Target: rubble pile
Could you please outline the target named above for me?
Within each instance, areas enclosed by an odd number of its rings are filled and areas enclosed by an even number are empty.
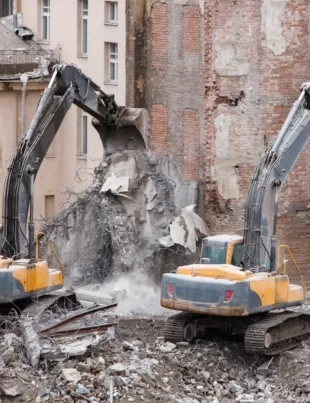
[[[32,368],[26,358],[23,342],[17,335],[8,332],[2,340],[0,346],[2,357],[0,363],[0,398],[2,403],[13,402],[56,402],[81,403],[92,402],[96,403],[121,402],[199,403],[260,402],[269,403],[282,402],[301,403],[310,401],[309,367],[306,362],[310,354],[309,344],[296,350],[285,353],[273,360],[249,356],[244,353],[243,344],[236,341],[218,339],[199,341],[190,345],[184,342],[175,344],[164,341],[162,336],[163,318],[135,319],[121,319],[118,332],[107,335],[82,355],[68,358],[41,360],[39,369]],[[59,344],[55,338],[54,345]]]
[[[177,205],[178,195],[183,187],[183,183],[177,169],[169,159],[137,151],[125,151],[112,154],[95,170],[93,185],[65,210],[44,226],[43,231],[47,233],[66,269],[66,280],[79,278],[83,285],[94,280],[102,281],[112,273],[117,274],[131,271],[137,268],[144,268],[154,280],[159,280],[164,271],[175,269],[180,264],[187,264],[197,260],[199,255],[196,245],[199,237],[208,235],[208,229],[202,219],[194,212],[195,206]]]

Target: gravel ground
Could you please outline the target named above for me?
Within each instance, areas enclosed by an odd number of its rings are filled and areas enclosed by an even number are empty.
[[[198,341],[194,344],[180,343],[176,345],[163,342],[163,329],[164,317],[155,318],[121,318],[116,337],[103,342],[95,349],[90,350],[86,356],[51,362],[43,362],[39,369],[35,370],[28,366],[22,341],[12,333],[7,333],[1,341],[0,378],[1,402],[39,403],[47,402],[102,403],[110,402],[110,382],[113,381],[113,402],[131,402],[194,403],[211,402],[215,403],[242,402],[283,402],[310,402],[310,342],[305,343],[299,348],[285,353],[273,359],[266,371],[259,368],[267,359],[245,355],[242,342],[217,338],[210,340]]]

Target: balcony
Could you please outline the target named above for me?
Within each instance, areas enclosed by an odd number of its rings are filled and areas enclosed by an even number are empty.
[[[7,75],[7,80],[17,75],[24,73],[33,71],[38,70],[38,74],[42,71],[42,75],[47,75],[48,71],[50,73],[53,65],[61,62],[61,57],[60,50],[31,49],[21,49],[23,48],[11,50],[9,49],[4,50],[0,50],[0,75],[3,80]]]

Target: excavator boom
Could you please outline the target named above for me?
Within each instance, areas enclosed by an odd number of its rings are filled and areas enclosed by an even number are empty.
[[[73,103],[93,117],[92,123],[98,132],[102,143],[105,155],[126,149],[134,149],[145,150],[148,146],[148,115],[146,109],[133,109],[117,106],[113,95],[107,95],[89,78],[84,75],[79,69],[72,65],[56,65],[48,87],[43,93],[38,104],[35,114],[27,133],[20,142],[12,158],[5,181],[3,199],[3,237],[2,254],[11,257],[22,257],[27,255],[26,246],[30,247],[28,253],[33,250],[33,229],[31,233],[31,239],[27,240],[26,226],[33,183],[42,162],[63,120]]]
[[[243,260],[243,264],[246,270],[257,266],[260,270],[268,270],[275,271],[276,265],[277,231],[277,220],[279,193],[300,154],[310,139],[310,83],[305,83],[301,89],[301,95],[294,105],[276,139],[275,143],[265,154],[257,167],[250,186],[246,205],[244,239],[244,244],[245,254]]]

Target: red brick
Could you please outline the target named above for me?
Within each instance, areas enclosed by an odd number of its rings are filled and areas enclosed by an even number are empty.
[[[199,55],[200,53],[200,11],[199,7],[185,7],[184,10],[184,39],[183,43],[184,47],[184,53],[188,55]]]
[[[154,3],[152,10],[152,67],[159,69],[167,69],[168,47],[168,8],[166,4],[160,3]]]
[[[166,154],[167,150],[168,125],[168,114],[167,107],[163,105],[159,104],[154,104],[152,107],[152,133],[151,138],[153,146],[155,151],[162,154]]]
[[[287,0],[281,19],[281,34],[285,38],[286,50],[280,55],[276,55],[268,48],[262,25],[262,3],[255,0],[242,0],[235,2],[228,0],[205,0],[204,76],[205,80],[204,128],[205,134],[205,215],[212,234],[227,232],[243,234],[244,208],[250,183],[254,170],[267,146],[277,135],[293,103],[299,95],[299,87],[305,81],[309,80],[309,72],[310,56],[307,50],[310,35],[308,22],[309,16],[309,7],[306,1]],[[302,272],[310,279],[309,259],[310,255],[310,218],[306,215],[303,219],[298,211],[307,211],[310,198],[309,178],[310,174],[310,148],[308,145],[299,158],[288,178],[286,185],[282,190],[280,196],[278,226],[279,244],[284,243],[291,247]],[[216,136],[215,119],[219,114],[230,115],[235,123],[231,128],[229,134],[229,154],[227,158],[236,163],[235,171],[240,195],[239,199],[225,200],[220,196],[216,179],[216,152],[215,148]],[[242,76],[221,76],[216,73],[216,61],[219,53],[215,50],[215,42],[227,41],[227,38],[236,38],[243,61],[250,63],[250,74]],[[234,108],[227,101],[234,97],[243,90],[246,97]],[[295,280],[299,277],[297,272],[289,262],[288,269]]]
[[[184,160],[183,169],[184,179],[198,181],[199,177],[199,111],[195,110],[184,110],[183,113],[183,154]]]

